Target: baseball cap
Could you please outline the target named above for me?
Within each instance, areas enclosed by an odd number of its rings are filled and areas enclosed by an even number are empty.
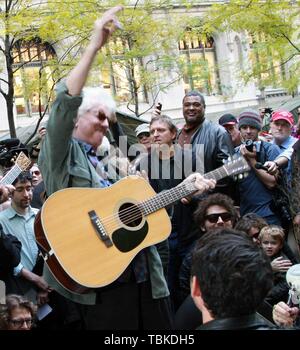
[[[294,124],[294,120],[293,115],[289,112],[285,110],[278,110],[273,112],[271,117],[271,121],[283,120],[287,121],[292,127]]]
[[[149,133],[150,135],[150,129],[149,124],[145,123],[138,125],[136,129],[135,130],[136,136],[137,138],[140,134],[145,133]]]
[[[223,126],[224,125],[229,125],[227,124],[232,125],[237,124],[237,120],[232,114],[228,113],[229,114],[225,114],[221,116],[219,120],[219,124]]]

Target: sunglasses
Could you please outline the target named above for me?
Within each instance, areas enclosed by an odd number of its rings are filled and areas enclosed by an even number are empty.
[[[221,213],[211,214],[205,216],[205,220],[207,220],[211,223],[217,223],[220,217],[223,220],[221,221],[227,222],[231,220],[232,219],[232,215],[230,213],[226,212],[225,213]]]
[[[32,176],[33,175],[37,175],[37,176],[41,174],[40,171],[31,171]]]

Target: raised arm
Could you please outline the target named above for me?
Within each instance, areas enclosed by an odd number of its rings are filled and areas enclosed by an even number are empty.
[[[79,62],[75,67],[70,73],[67,78],[66,83],[68,90],[69,95],[75,96],[80,94],[84,85],[86,81],[92,64],[95,57],[97,53],[105,44],[109,38],[116,29],[121,28],[121,26],[116,16],[119,11],[122,10],[122,6],[115,6],[104,13],[102,17],[97,20],[94,25],[94,30],[89,44],[85,50]]]

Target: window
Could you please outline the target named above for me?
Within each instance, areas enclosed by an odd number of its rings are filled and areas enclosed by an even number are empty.
[[[184,38],[179,41],[179,49],[181,56],[181,65],[183,69],[184,81],[184,87],[185,91],[196,89],[207,95],[215,94],[220,92],[216,57],[214,38],[201,35],[198,33],[194,33],[191,31],[186,31]]]
[[[282,83],[285,79],[286,74],[284,65],[281,58],[280,53],[276,51],[272,45],[272,40],[263,34],[259,34],[255,35],[249,35],[250,46],[252,49],[252,53],[251,57],[253,66],[253,70],[256,74],[259,87],[278,88],[282,88]]]
[[[104,88],[110,89],[120,102],[123,102],[135,104],[137,101],[142,102],[147,102],[147,98],[146,87],[141,85],[141,76],[144,71],[144,67],[142,59],[137,59],[135,58],[124,60],[124,56],[131,44],[124,39],[116,38],[108,47],[109,52],[113,58],[112,63],[106,64],[102,64],[101,75],[101,82]]]
[[[39,113],[39,100],[41,100],[41,111],[44,111],[48,101],[54,82],[52,78],[52,71],[50,63],[52,61],[56,58],[56,53],[50,44],[46,43],[42,43],[40,39],[37,38],[30,41],[26,41],[20,40],[14,45],[13,52],[14,87],[15,91],[15,102],[17,113],[17,115],[23,115],[32,116],[33,113]]]

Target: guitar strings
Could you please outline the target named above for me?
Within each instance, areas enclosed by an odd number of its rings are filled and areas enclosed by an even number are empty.
[[[127,224],[145,216],[144,210],[143,206],[147,205],[151,206],[151,204],[146,204],[146,203],[151,201],[152,197],[145,201],[143,201],[137,204],[133,204],[133,207],[127,208],[122,210],[116,214],[111,215],[105,218],[101,221],[104,226],[109,227],[111,223],[112,224],[115,224],[115,228],[119,227],[119,223],[115,222],[117,218],[120,218],[120,220],[123,224]],[[180,194],[181,187],[176,187],[172,189],[175,195],[176,194]],[[162,193],[161,196],[161,200],[165,202],[164,204],[168,204],[168,200]]]
[[[123,224],[127,224],[145,216],[143,205],[144,207],[148,201],[150,206],[152,206],[150,202],[154,197],[148,199],[137,204],[133,204],[133,206],[122,210],[116,214],[111,215],[107,217],[102,220],[102,224],[107,227],[111,224],[115,224],[115,228],[119,227],[119,223],[115,222],[118,217]],[[211,177],[216,179],[224,177],[224,174],[221,173],[221,169],[225,166],[223,166],[207,174],[204,174],[204,178]],[[180,194],[181,186],[179,188],[178,186],[170,190],[176,193],[172,194]],[[161,200],[167,202],[164,204],[168,204],[168,200],[160,193],[156,194],[162,196]],[[193,184],[191,182],[188,184]],[[189,183],[184,183],[186,185]],[[227,175],[227,171],[225,174]]]

